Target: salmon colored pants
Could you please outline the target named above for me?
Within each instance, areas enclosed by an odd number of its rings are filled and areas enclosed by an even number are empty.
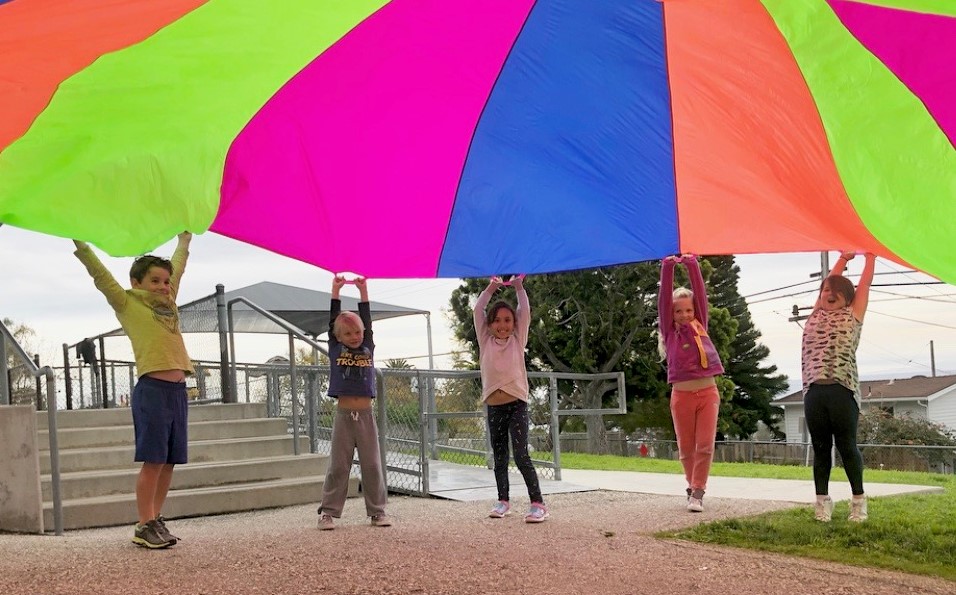
[[[683,466],[688,486],[693,490],[705,490],[713,457],[720,399],[716,385],[701,389],[688,391],[672,390],[670,406],[679,450],[679,458]]]

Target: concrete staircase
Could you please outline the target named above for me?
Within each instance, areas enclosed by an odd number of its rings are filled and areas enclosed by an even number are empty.
[[[298,457],[293,454],[293,437],[288,434],[286,419],[267,418],[265,404],[220,404],[191,406],[189,410],[189,464],[177,465],[163,513],[167,518],[207,515],[319,502],[328,462],[328,455],[309,454],[308,436],[300,436]],[[65,530],[136,523],[135,482],[141,464],[135,462],[132,420],[129,408],[118,409],[63,411],[57,414],[61,491]],[[47,414],[39,411],[36,416],[44,509],[44,526],[48,531],[54,528]],[[350,496],[358,493],[358,478],[352,478]]]

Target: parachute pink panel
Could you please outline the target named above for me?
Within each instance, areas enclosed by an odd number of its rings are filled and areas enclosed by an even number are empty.
[[[673,253],[730,254],[848,249],[874,251],[956,284],[956,5],[930,0],[455,0],[214,0],[39,2],[9,0],[0,4],[0,96],[5,98],[0,130],[0,223],[92,242],[116,256],[151,250],[184,229],[216,232],[332,270],[394,278],[478,276],[504,272],[552,272],[651,260]]]

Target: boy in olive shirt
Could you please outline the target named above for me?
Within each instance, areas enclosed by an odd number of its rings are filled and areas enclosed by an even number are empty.
[[[85,265],[99,291],[103,293],[132,344],[138,377],[131,399],[136,449],[134,460],[143,463],[137,479],[136,490],[138,520],[132,541],[138,545],[152,549],[165,548],[176,544],[178,539],[167,531],[161,512],[171,483],[174,464],[187,463],[187,417],[188,411],[185,378],[194,371],[180,332],[178,310],[175,301],[187,258],[191,233],[184,232],[178,236],[178,244],[171,260],[149,255],[136,258],[130,271],[131,290],[121,287],[85,242],[75,241],[77,258]]]

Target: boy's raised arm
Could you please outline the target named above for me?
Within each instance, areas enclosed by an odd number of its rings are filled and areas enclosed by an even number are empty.
[[[189,231],[184,231],[177,236],[178,238],[177,246],[170,260],[173,268],[173,272],[170,279],[170,284],[172,288],[172,296],[174,301],[178,292],[180,281],[184,272],[189,253],[188,250],[192,235]]]
[[[125,310],[127,300],[127,294],[123,287],[119,285],[115,279],[102,263],[86,242],[74,240],[76,248],[74,254],[86,268],[93,280],[96,287],[106,298],[111,307],[118,312]]]

